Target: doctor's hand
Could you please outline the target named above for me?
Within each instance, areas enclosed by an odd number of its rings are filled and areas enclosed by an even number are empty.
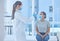
[[[32,23],[33,19],[31,16],[29,19],[28,17],[27,23]]]

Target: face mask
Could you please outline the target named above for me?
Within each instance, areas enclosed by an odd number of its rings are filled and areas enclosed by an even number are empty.
[[[19,10],[22,10],[22,8],[19,8]]]
[[[43,18],[41,17],[43,16],[39,15],[39,19]]]

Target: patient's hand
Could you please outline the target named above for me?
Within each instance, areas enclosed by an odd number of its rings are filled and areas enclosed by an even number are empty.
[[[42,39],[43,38],[47,35],[42,35]]]

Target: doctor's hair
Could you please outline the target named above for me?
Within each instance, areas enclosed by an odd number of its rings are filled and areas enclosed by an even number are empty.
[[[46,13],[44,11],[40,12],[44,14],[42,15],[45,15],[44,19],[45,17],[46,19]]]
[[[14,17],[17,5],[22,5],[22,2],[20,1],[16,1],[13,5],[12,15],[12,19],[14,19]]]

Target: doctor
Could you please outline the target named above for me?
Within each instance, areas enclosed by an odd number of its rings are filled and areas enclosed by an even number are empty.
[[[50,25],[48,21],[44,19],[46,18],[46,14],[43,10],[40,14],[40,16],[41,20],[38,20],[36,26],[36,30],[37,34],[36,37],[37,41],[48,41],[49,37],[49,35],[48,35],[50,31]]]
[[[31,20],[21,15],[21,14],[20,10],[22,6],[22,2],[21,1],[17,1],[13,4],[12,17],[13,23],[14,33],[16,36],[17,41],[27,41],[26,38],[25,33],[25,29],[24,31],[25,25],[24,24],[31,21]]]

